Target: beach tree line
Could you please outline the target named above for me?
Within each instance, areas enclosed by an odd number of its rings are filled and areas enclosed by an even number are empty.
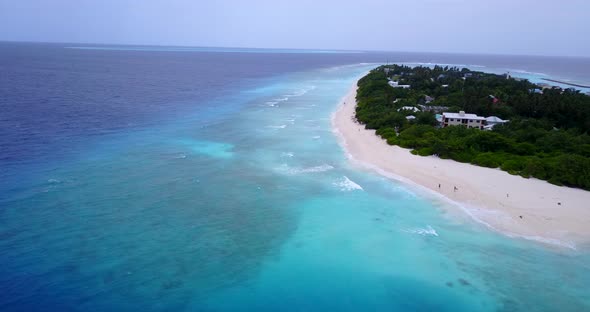
[[[533,177],[555,184],[590,189],[590,97],[572,89],[547,88],[543,89],[529,81],[513,79],[505,76],[472,71],[455,67],[413,67],[393,65],[379,67],[360,80],[358,84],[356,119],[368,129],[373,129],[390,144],[413,149],[412,153],[424,156],[435,155],[439,157],[491,168],[499,168],[510,173],[528,178]],[[434,112],[442,109],[456,112],[460,110],[485,116],[497,116],[510,122],[495,126],[491,132],[457,126],[439,128]],[[388,84],[391,79],[401,84],[409,84],[411,88],[393,88]],[[419,106],[422,111],[400,110],[403,106]],[[415,119],[405,119],[409,115],[413,115]]]

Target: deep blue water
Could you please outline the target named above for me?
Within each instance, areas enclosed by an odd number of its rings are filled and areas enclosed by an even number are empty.
[[[0,290],[0,311],[103,310],[264,310],[307,311],[311,310],[506,311],[578,311],[590,309],[587,288],[590,283],[590,257],[584,249],[565,251],[493,233],[468,220],[443,203],[425,198],[402,184],[350,166],[330,127],[330,114],[357,77],[378,63],[393,62],[460,64],[479,70],[510,71],[530,78],[549,77],[590,82],[590,59],[407,53],[201,49],[165,47],[88,47],[81,49],[65,44],[0,43]]]

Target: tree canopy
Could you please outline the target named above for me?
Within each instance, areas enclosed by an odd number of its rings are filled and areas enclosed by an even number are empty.
[[[465,68],[435,66],[431,68],[393,65],[377,67],[358,82],[356,118],[369,129],[373,129],[390,144],[413,149],[413,153],[424,156],[431,155],[486,167],[499,168],[513,174],[545,180],[558,185],[565,185],[590,190],[590,97],[573,89],[543,88],[528,81],[515,79],[506,76],[473,71]],[[443,111],[451,112],[464,111],[484,116],[497,116],[510,122],[495,126],[491,132],[457,126],[440,128],[433,114]],[[410,88],[395,88],[389,85],[390,81],[411,86]],[[419,107],[421,111],[403,110],[404,106]],[[416,119],[406,120],[407,115],[414,115]]]

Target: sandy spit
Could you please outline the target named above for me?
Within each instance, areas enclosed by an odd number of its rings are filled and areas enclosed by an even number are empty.
[[[360,124],[355,121],[356,91],[356,83],[342,100],[332,118],[333,129],[340,139],[341,144],[352,162],[357,165],[413,186],[449,201],[480,223],[492,229],[510,236],[515,236],[574,249],[581,245],[590,243],[590,192],[579,189],[556,186],[538,179],[527,179],[509,174],[501,170],[481,167],[438,158],[434,156],[423,157],[411,154],[409,149],[389,145],[372,130],[367,130]]]

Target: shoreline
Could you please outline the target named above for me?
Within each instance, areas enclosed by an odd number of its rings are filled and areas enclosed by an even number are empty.
[[[581,245],[590,243],[590,201],[590,192],[579,189],[557,186],[535,178],[528,179],[510,174],[499,169],[486,168],[431,156],[425,157],[411,154],[409,149],[389,145],[372,130],[368,130],[355,121],[356,93],[356,82],[341,101],[332,116],[332,127],[350,161],[386,177],[416,187],[434,197],[438,197],[458,208],[473,220],[487,227],[510,237],[517,237],[576,250]]]

